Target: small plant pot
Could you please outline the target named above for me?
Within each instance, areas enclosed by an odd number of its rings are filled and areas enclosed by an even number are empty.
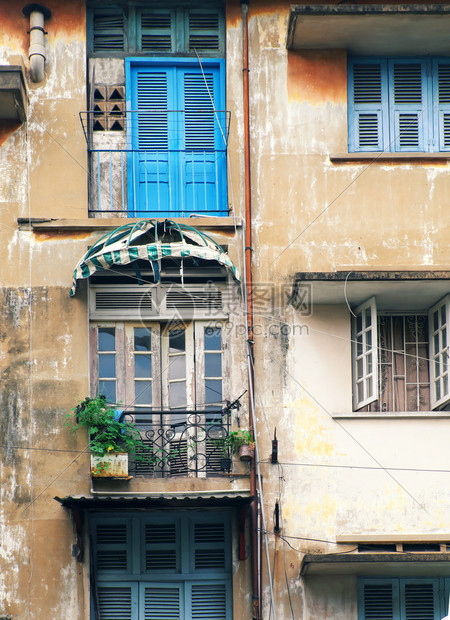
[[[241,461],[245,461],[248,462],[253,460],[254,456],[254,447],[253,447],[249,445],[242,445],[239,449],[239,457]]]
[[[128,479],[128,453],[109,453],[102,456],[91,455],[91,474],[92,478],[123,478]]]
[[[230,471],[232,462],[231,458],[221,458],[220,461],[220,467],[222,471]]]

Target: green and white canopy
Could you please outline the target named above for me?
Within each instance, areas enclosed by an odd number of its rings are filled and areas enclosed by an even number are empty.
[[[159,270],[155,267],[161,259],[169,257],[176,258],[193,257],[210,261],[215,261],[230,270],[236,280],[240,280],[240,274],[228,255],[212,238],[190,226],[178,224],[170,220],[161,221],[153,220],[143,220],[136,223],[129,223],[100,238],[88,251],[79,262],[74,270],[73,281],[70,296],[75,296],[78,280],[87,278],[97,272],[110,269],[117,265],[126,265],[140,259],[148,261],[152,264],[155,274],[155,281],[159,280],[156,274]]]

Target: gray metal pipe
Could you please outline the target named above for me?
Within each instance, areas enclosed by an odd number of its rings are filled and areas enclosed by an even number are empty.
[[[51,16],[51,12],[48,8],[38,4],[30,4],[23,8],[24,15],[30,18],[30,45],[29,49],[30,71],[31,82],[38,83],[44,79],[45,73],[45,62],[46,58],[45,47],[45,20]]]

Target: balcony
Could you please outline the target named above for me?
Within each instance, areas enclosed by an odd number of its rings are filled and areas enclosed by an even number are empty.
[[[159,109],[132,111],[122,111],[118,105],[117,110],[82,112],[80,116],[87,143],[89,159],[89,214],[93,217],[187,217],[193,214],[201,215],[228,216],[227,195],[227,146],[230,117],[230,112],[200,109],[188,112]]]
[[[230,427],[230,419],[228,414],[221,411],[188,411],[184,410],[168,411],[136,411],[123,413],[122,420],[135,423],[148,450],[145,461],[130,459],[129,474],[135,477],[158,478],[184,477],[199,478],[219,476],[229,470],[229,465],[222,461],[230,458],[229,452],[224,446]]]

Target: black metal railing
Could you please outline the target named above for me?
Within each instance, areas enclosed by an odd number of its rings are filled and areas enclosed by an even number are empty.
[[[170,477],[208,477],[217,476],[229,470],[231,466],[230,455],[226,443],[230,427],[229,413],[221,411],[191,411],[183,410],[161,411],[136,411],[123,413],[123,419],[134,423],[141,434],[145,448],[134,457],[130,458],[129,473],[134,476],[163,478]]]

